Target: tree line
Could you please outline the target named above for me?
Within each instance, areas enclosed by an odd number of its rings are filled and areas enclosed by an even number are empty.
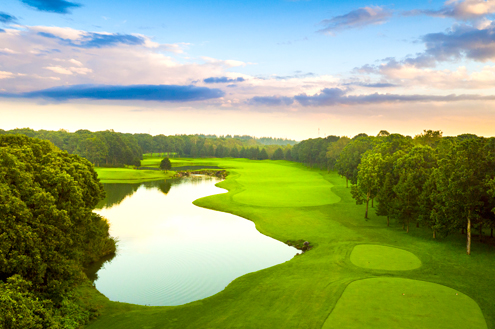
[[[376,137],[361,135],[352,139],[346,139],[346,145],[341,149],[335,162],[333,162],[334,152],[340,139],[327,146],[327,161],[331,158],[335,169],[351,183],[351,194],[358,204],[366,204],[364,218],[368,218],[369,205],[376,201],[376,215],[387,216],[387,226],[392,218],[401,223],[408,233],[411,222],[431,228],[433,238],[461,231],[467,235],[467,254],[471,253],[472,230],[476,230],[481,240],[485,229],[489,229],[492,237],[495,224],[495,138],[485,138],[470,134],[466,134],[453,137],[443,137],[442,132],[429,130],[413,137],[381,131]]]
[[[0,129],[0,134],[19,134],[50,141],[59,148],[71,154],[75,154],[87,159],[96,166],[106,167],[117,167],[126,165],[139,166],[143,154],[172,154],[178,157],[227,157],[257,159],[291,159],[290,150],[296,141],[286,139],[266,137],[258,138],[249,136],[231,135],[222,136],[210,135],[175,135],[167,136],[162,134],[154,136],[147,134],[139,134],[119,133],[112,130],[93,132],[86,130],[79,130],[73,133],[64,130],[54,131],[41,130],[37,131],[27,128],[5,131]]]

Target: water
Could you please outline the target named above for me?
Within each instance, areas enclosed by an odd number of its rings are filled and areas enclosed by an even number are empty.
[[[93,278],[97,289],[112,300],[144,305],[163,306],[179,305],[210,296],[222,290],[234,279],[244,274],[282,263],[292,258],[299,251],[280,242],[259,233],[252,222],[234,215],[202,208],[192,205],[193,200],[206,196],[226,192],[214,186],[220,179],[201,176],[172,181],[137,184],[106,184],[107,198],[96,211],[108,219],[111,225],[111,235],[119,239],[117,256],[94,266],[89,276]]]

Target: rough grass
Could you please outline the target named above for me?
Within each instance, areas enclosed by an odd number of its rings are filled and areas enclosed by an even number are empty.
[[[166,172],[162,171],[150,170],[140,170],[124,168],[95,168],[99,178],[102,183],[137,183],[156,180],[165,179],[172,177],[176,172],[170,171]]]
[[[226,180],[217,184],[230,192],[196,200],[197,205],[236,214],[253,221],[260,232],[282,241],[304,239],[315,247],[311,250],[285,263],[243,276],[235,280],[223,291],[209,298],[176,307],[149,307],[111,302],[96,294],[102,316],[86,327],[94,328],[320,328],[333,322],[331,314],[345,290],[353,282],[373,278],[401,278],[436,283],[453,289],[472,298],[480,307],[489,328],[495,329],[495,286],[492,281],[495,276],[495,251],[493,247],[475,242],[471,256],[465,255],[465,236],[453,235],[441,240],[433,240],[428,229],[413,227],[408,235],[399,224],[387,227],[385,218],[375,216],[372,208],[369,221],[364,220],[364,206],[356,206],[343,179],[336,174],[309,169],[299,164],[282,161],[253,161],[238,159],[200,159],[187,161],[189,166],[196,161],[230,169],[230,174]],[[390,271],[358,267],[351,262],[350,256],[355,246],[364,244],[384,245],[409,251],[421,259],[422,267],[409,271]],[[408,313],[394,305],[394,301],[383,298],[381,306],[389,310],[382,317],[411,319],[397,327],[408,329],[417,328],[437,328],[436,323],[422,323],[416,312]],[[278,188],[282,179],[285,185],[294,185],[294,191],[310,191],[313,187],[321,192],[311,194],[314,206],[298,206],[286,201],[287,196],[294,200],[303,192],[291,196]],[[479,313],[467,310],[470,320],[481,324],[484,320]],[[354,300],[355,305],[365,308],[373,301],[359,297]],[[282,193],[264,193],[263,198],[254,196],[254,190],[260,191],[264,187]],[[446,302],[436,310],[444,315],[453,313]],[[426,298],[420,298],[409,307],[418,307]],[[360,324],[349,322],[348,328],[361,328]],[[275,177],[264,173],[291,173]],[[251,203],[239,203],[239,197],[242,202],[249,199]],[[286,207],[273,207],[274,203]]]
[[[364,244],[355,246],[350,256],[351,262],[357,266],[373,269],[378,269],[391,271],[404,270],[410,270],[418,268],[421,266],[421,262],[415,255],[408,251],[396,248],[379,245],[374,245]]]

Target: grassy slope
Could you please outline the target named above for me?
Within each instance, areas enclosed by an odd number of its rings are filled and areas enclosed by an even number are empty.
[[[124,168],[95,168],[99,178],[102,183],[138,183],[147,181],[151,181],[170,178],[175,174],[175,172],[169,171],[166,173],[162,171],[150,170],[140,170]]]
[[[495,327],[495,307],[493,301],[495,294],[495,260],[493,247],[474,243],[471,257],[465,255],[464,238],[459,236],[451,236],[441,241],[432,240],[429,231],[422,229],[413,229],[408,235],[397,226],[386,227],[386,220],[375,216],[372,210],[369,222],[363,219],[364,206],[356,206],[345,186],[345,181],[335,174],[308,169],[298,164],[281,161],[257,161],[218,159],[201,159],[201,164],[216,165],[230,169],[231,175],[218,185],[231,192],[201,199],[194,201],[197,205],[236,214],[254,221],[259,231],[282,241],[304,239],[310,241],[316,248],[283,264],[245,275],[235,280],[223,291],[209,298],[177,307],[148,307],[110,302],[101,297],[97,297],[102,306],[102,316],[86,327],[91,328],[310,328],[321,328],[347,286],[353,281],[376,277],[398,277],[438,283],[455,289],[473,298],[481,308],[490,329]],[[353,264],[349,257],[355,245],[362,244],[381,244],[410,251],[421,260],[422,266],[416,270],[395,272],[362,268]],[[285,198],[299,199],[314,205],[293,207]],[[292,189],[283,190],[271,173],[284,173],[278,176]],[[263,184],[270,189],[278,189],[276,194],[259,194]],[[321,191],[317,193],[306,194],[312,185]],[[394,313],[394,305],[390,305],[389,312]],[[245,203],[237,203],[237,198]]]

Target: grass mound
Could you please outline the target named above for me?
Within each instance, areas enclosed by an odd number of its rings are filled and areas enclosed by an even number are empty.
[[[455,290],[442,285],[428,282],[398,278],[388,278],[382,277],[356,281],[351,283],[345,290],[323,327],[325,329],[337,328],[341,329],[350,328],[378,328],[382,329],[411,328],[425,329],[429,328],[442,329],[466,328],[475,329],[486,329],[487,326],[479,306],[469,297]]]
[[[355,246],[350,256],[351,262],[355,265],[361,267],[373,269],[394,271],[403,270],[412,270],[421,266],[421,261],[412,253],[402,249],[378,245],[363,244]]]

